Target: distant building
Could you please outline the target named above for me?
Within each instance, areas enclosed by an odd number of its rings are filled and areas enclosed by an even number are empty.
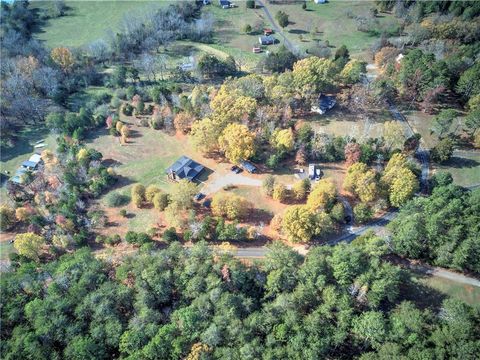
[[[319,4],[323,4],[327,2],[326,0],[314,0],[314,3]]]
[[[321,114],[325,114],[328,110],[332,109],[336,104],[336,100],[334,96],[329,96],[321,94],[318,99],[316,104],[311,107],[311,111],[314,112]]]
[[[177,181],[182,179],[186,179],[192,181],[204,170],[204,166],[185,156],[181,156],[175,163],[169,167],[166,171],[167,176],[172,180]]]
[[[260,36],[259,39],[259,43],[262,45],[270,45],[274,44],[276,39],[272,36],[271,35],[268,35],[264,36]]]
[[[227,0],[219,0],[219,5],[224,9],[230,8],[231,6],[231,2]]]
[[[267,36],[268,36],[273,34],[273,30],[269,28],[265,28],[264,31],[264,35]]]
[[[256,173],[257,171],[257,167],[251,163],[245,160],[243,160],[242,162],[241,160],[240,167],[241,167],[246,171],[250,173]]]

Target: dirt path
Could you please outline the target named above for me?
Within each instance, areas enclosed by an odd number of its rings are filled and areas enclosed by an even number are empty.
[[[248,177],[242,174],[236,174],[232,172],[225,174],[217,172],[213,174],[211,179],[209,179],[208,183],[202,188],[201,192],[207,195],[214,193],[229,185],[242,186],[254,186],[258,187],[262,185],[262,181],[261,180]]]

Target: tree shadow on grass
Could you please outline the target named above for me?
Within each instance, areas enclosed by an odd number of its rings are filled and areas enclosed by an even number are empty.
[[[431,276],[411,270],[403,270],[404,278],[400,286],[400,290],[399,301],[413,301],[420,309],[438,309],[441,307],[442,303],[448,296],[432,288],[421,283],[421,279],[427,278]]]
[[[294,34],[298,34],[296,35],[303,34],[301,35],[305,34],[308,34],[308,32],[304,30],[298,29],[292,29],[288,31],[290,32],[288,33]]]
[[[459,157],[457,156],[453,156],[450,160],[440,165],[442,166],[439,167],[446,168],[444,167],[463,168],[471,168],[479,166],[480,164],[479,162],[473,159]]]

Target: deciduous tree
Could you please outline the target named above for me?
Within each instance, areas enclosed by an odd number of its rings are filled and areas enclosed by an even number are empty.
[[[45,243],[45,239],[41,236],[34,233],[24,233],[20,234],[17,234],[15,238],[14,245],[15,249],[17,250],[19,254],[24,256],[30,259],[38,261],[40,251],[42,247]]]
[[[234,123],[227,126],[220,137],[219,140],[220,149],[225,152],[226,157],[233,163],[238,164],[240,161],[248,159],[253,156],[255,151],[254,144],[255,139],[254,134],[251,133],[245,125],[237,124]]]
[[[337,195],[337,190],[335,184],[331,180],[327,179],[322,179],[315,184],[311,192],[308,197],[306,206],[313,211],[329,208],[333,203]]]

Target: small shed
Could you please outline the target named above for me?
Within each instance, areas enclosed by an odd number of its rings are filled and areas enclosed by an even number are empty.
[[[262,45],[271,45],[275,43],[275,39],[274,37],[270,35],[265,35],[267,36],[260,36],[259,39],[259,43]]]
[[[334,96],[329,96],[321,94],[318,99],[316,104],[311,107],[311,111],[314,112],[321,114],[325,114],[325,113],[333,108],[336,104],[336,100]]]
[[[257,167],[251,163],[245,160],[244,160],[242,161],[241,161],[240,165],[244,170],[249,172],[250,173],[256,173],[257,171]]]
[[[324,4],[328,1],[324,0],[314,0],[314,3],[319,4]]]

